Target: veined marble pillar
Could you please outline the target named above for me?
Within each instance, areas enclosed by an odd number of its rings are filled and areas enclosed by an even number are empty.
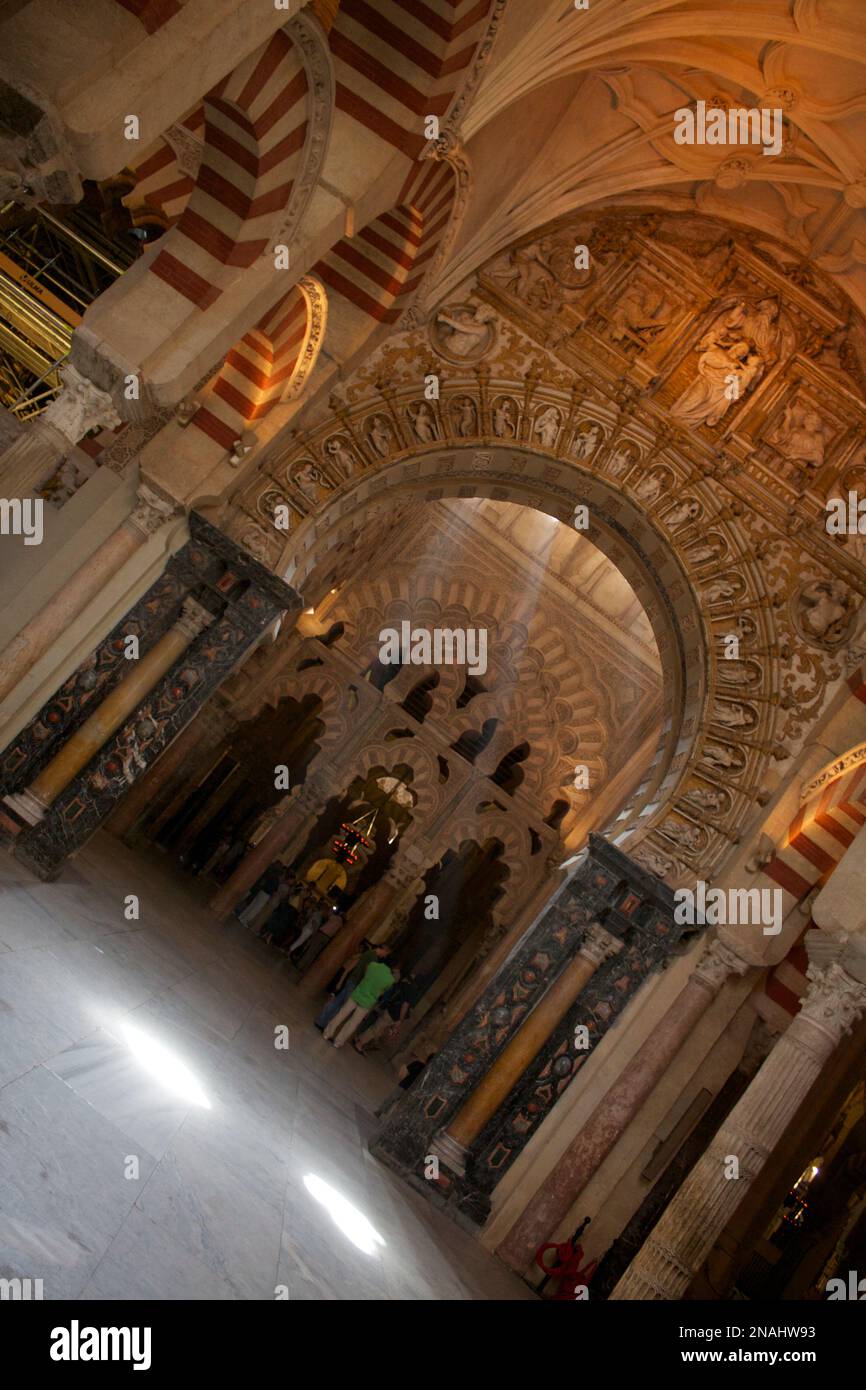
[[[0,455],[0,495],[9,498],[27,496],[49,477],[59,462],[80,439],[94,428],[116,428],[122,423],[109,394],[97,387],[69,363],[59,369],[64,386],[57,398]]]
[[[199,634],[214,621],[214,615],[195,600],[187,598],[183,603],[180,614],[170,629],[139,659],[133,663],[131,671],[69,739],[27,789],[4,798],[5,803],[29,825],[38,825],[55,800],[136,708],[152,688],[168,671]]]
[[[674,920],[672,891],[601,836],[591,832],[587,847],[550,903],[525,932],[498,971],[412,1087],[388,1114],[381,1131],[370,1143],[371,1152],[399,1173],[427,1199],[477,1223],[489,1215],[492,1192],[586,1062],[587,1053],[575,1050],[575,1027],[586,1026],[591,1048],[595,1048],[651,972],[664,969],[684,930]],[[547,1020],[547,1032],[536,1052],[526,1048],[523,1072],[475,1139],[465,1177],[441,1164],[439,1180],[429,1181],[424,1170],[432,1145],[471,1098],[533,1012],[574,962],[594,925],[624,942],[622,951],[588,974],[571,1004],[556,1021],[553,1008]]]
[[[300,610],[299,594],[196,512],[189,513],[190,540],[168,561],[164,572],[4,751],[1,767],[8,793],[0,809],[0,833],[15,841],[14,855],[43,879],[55,878],[66,859],[83,845],[139,778],[184,729],[279,616]],[[138,635],[146,654],[135,664],[124,659],[128,634]],[[14,792],[25,805],[16,809]],[[186,613],[177,621],[178,608]]]
[[[114,576],[129,558],[174,513],[174,505],[143,484],[139,490],[136,508],[50,599],[42,610],[14,637],[0,657],[0,701],[8,695],[64,631]]]
[[[320,774],[315,774],[301,786],[297,797],[288,797],[285,809],[266,834],[242,860],[232,874],[210,901],[210,907],[219,920],[225,920],[261,875],[276,858],[290,854],[294,847],[300,848],[333,793]]]
[[[811,959],[807,971],[810,984],[799,1011],[755,1077],[611,1294],[613,1300],[680,1300],[718,1238],[810,1092],[829,1056],[866,1008],[866,942],[854,937],[849,944],[818,931],[807,933],[806,944]],[[734,1157],[739,1163],[739,1176],[729,1178],[725,1173]]]
[[[468,1099],[434,1142],[433,1148],[452,1171],[464,1176],[470,1147],[479,1134],[598,968],[623,948],[622,941],[596,924],[589,928],[574,957],[556,979],[517,1031]]]
[[[349,911],[344,927],[336,934],[299,983],[299,987],[305,995],[316,995],[327,981],[354,952],[363,940],[392,910],[400,893],[415,878],[417,871],[414,865],[405,865],[399,858],[391,863],[382,877],[365,892],[361,898]]]
[[[709,947],[671,1007],[599,1103],[496,1251],[502,1260],[520,1273],[529,1266],[538,1247],[548,1240],[657,1085],[730,974],[742,975],[750,966],[727,945],[717,939]]]

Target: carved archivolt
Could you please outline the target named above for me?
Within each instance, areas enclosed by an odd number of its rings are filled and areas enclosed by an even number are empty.
[[[287,452],[278,445],[239,502],[247,519],[256,514],[261,494],[281,489],[297,503],[285,551],[295,555],[299,583],[340,538],[397,501],[489,495],[545,510],[571,525],[578,504],[589,507],[588,537],[616,563],[640,598],[654,630],[663,668],[668,729],[639,798],[617,826],[670,880],[712,870],[726,852],[752,802],[764,798],[767,768],[794,755],[843,666],[837,656],[849,640],[866,581],[855,547],[833,543],[825,528],[825,499],[857,471],[865,428],[863,327],[838,290],[779,255],[770,244],[748,244],[709,219],[602,213],[564,221],[502,252],[480,272],[473,286],[431,312],[429,323],[452,303],[468,306],[449,333],[478,322],[483,350],[477,365],[439,359],[439,394],[422,414],[419,384],[435,342],[426,322],[390,340],[334,396],[330,415],[301,433]],[[290,481],[301,456],[327,471],[328,484],[300,499]],[[345,442],[344,471],[338,472],[324,446],[337,435]],[[589,247],[589,268],[575,268],[576,244]],[[740,384],[727,400],[721,386],[733,374]]]

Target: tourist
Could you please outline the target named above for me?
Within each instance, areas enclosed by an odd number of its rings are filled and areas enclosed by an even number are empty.
[[[336,905],[332,905],[331,911],[327,913],[323,921],[316,932],[314,938],[308,945],[301,960],[296,963],[306,971],[311,966],[344,924],[344,919]],[[293,948],[292,955],[294,956],[298,948]]]
[[[255,919],[268,903],[272,895],[279,887],[282,880],[281,866],[278,861],[269,865],[256,882],[247,898],[245,907],[235,912],[237,919],[246,927],[250,927]]]
[[[401,1067],[398,1073],[398,1081],[397,1085],[374,1112],[377,1118],[384,1118],[402,1097],[406,1090],[410,1089],[417,1076],[424,1071],[429,1062],[435,1054],[435,1049],[423,1061],[416,1056]]]
[[[296,880],[294,875],[288,870],[284,879],[286,891],[264,922],[260,929],[259,934],[265,941],[281,949],[287,936],[295,930],[299,915],[303,909],[306,892],[305,885]]]
[[[352,1045],[360,1055],[364,1055],[366,1049],[387,1031],[392,1042],[397,1038],[403,1025],[408,1019],[420,996],[420,986],[411,974],[388,991],[381,1001],[381,1007],[377,1017],[359,1033]]]
[[[323,1008],[315,1021],[315,1025],[321,1031],[343,1006],[352,991],[361,980],[369,964],[376,960],[383,960],[387,954],[387,947],[383,942],[373,947],[367,942],[363,942],[365,949],[351,957],[338,974],[337,987],[331,999]]]
[[[383,994],[399,977],[399,967],[389,966],[386,961],[376,959],[368,965],[361,980],[355,987],[342,1007],[326,1026],[323,1036],[337,1048],[342,1047],[353,1035]]]
[[[318,931],[325,921],[329,911],[327,901],[323,902],[314,891],[312,904],[298,934],[291,944],[289,953],[292,958],[296,957],[314,932]]]

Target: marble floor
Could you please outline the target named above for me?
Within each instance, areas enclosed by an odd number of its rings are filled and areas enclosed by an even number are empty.
[[[321,1299],[510,1300],[535,1297],[467,1235],[404,1186],[365,1151],[375,1109],[393,1083],[382,1061],[331,1048],[311,1025],[315,1009],[298,996],[292,971],[279,956],[236,923],[218,924],[207,909],[205,888],[154,851],[135,852],[100,832],[54,884],[41,884],[5,853],[0,853],[0,1277],[41,1278],[47,1299]],[[139,919],[127,920],[125,902],[133,893],[139,900]],[[288,1049],[274,1046],[279,1029],[288,1029]]]

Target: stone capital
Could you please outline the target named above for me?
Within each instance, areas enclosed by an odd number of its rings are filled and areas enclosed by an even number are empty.
[[[622,950],[624,944],[622,940],[614,936],[596,923],[589,928],[578,949],[578,953],[586,958],[597,968]]]
[[[146,484],[141,484],[137,491],[136,506],[127,519],[125,524],[135,529],[145,539],[154,534],[177,510],[177,505]]]
[[[744,958],[729,944],[717,937],[710,944],[692,973],[692,979],[697,983],[705,986],[715,995],[731,975],[743,975],[750,967],[750,963]]]
[[[202,632],[215,621],[214,615],[195,599],[188,597],[183,601],[181,611],[174,625],[191,643]]]
[[[43,420],[59,431],[71,444],[75,444],[90,431],[95,428],[118,428],[122,422],[113,404],[110,394],[100,389],[68,362],[60,370],[63,386],[60,393],[43,412]]]

